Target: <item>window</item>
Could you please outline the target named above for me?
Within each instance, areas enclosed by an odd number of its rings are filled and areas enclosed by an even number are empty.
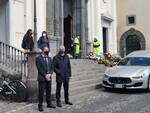
[[[135,25],[136,24],[135,20],[136,22],[135,18],[136,20],[136,16],[134,15],[130,16],[127,16],[127,25]]]
[[[150,58],[142,57],[127,57],[123,59],[117,64],[120,66],[150,66]]]

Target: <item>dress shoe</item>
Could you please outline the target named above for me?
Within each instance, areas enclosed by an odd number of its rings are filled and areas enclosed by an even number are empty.
[[[48,103],[47,108],[57,108],[52,104],[49,104]]]
[[[65,103],[69,105],[74,105],[72,103],[68,101],[68,102]]]
[[[59,107],[62,107],[61,103],[57,103],[58,108]]]
[[[42,105],[38,105],[38,110],[41,112],[45,111],[43,110],[43,106]]]

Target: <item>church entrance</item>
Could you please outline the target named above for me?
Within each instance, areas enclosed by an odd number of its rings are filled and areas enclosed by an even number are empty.
[[[73,35],[73,7],[74,1],[72,0],[64,0],[64,12],[63,10],[64,14],[64,45],[66,49],[66,53],[68,53],[72,55],[73,55],[72,39]]]
[[[107,47],[108,41],[107,37],[108,39],[108,28],[103,27],[103,53],[106,53],[108,49]]]
[[[137,50],[141,50],[140,41],[138,36],[134,35],[129,35],[126,40],[126,55],[127,55],[132,52]]]
[[[73,50],[72,43],[72,39],[73,35],[72,37],[73,33],[73,20],[71,16],[69,15],[65,18],[64,19],[64,45],[66,49],[66,52],[72,54],[73,56]]]
[[[145,45],[146,47],[145,42],[145,38],[143,34],[139,31],[133,28],[130,29],[124,33],[121,37],[120,42],[120,55],[123,57],[134,51],[139,50],[145,50]]]

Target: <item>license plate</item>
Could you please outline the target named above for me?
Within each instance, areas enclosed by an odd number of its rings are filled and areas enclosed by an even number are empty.
[[[123,88],[125,87],[121,84],[116,84],[115,83],[114,88]]]

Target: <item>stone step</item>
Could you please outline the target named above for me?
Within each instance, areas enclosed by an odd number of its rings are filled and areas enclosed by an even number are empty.
[[[70,97],[75,97],[77,95],[85,94],[91,91],[93,91],[102,87],[101,83],[92,83],[94,84],[85,85],[73,88],[70,88],[69,93]],[[62,89],[61,94],[63,97],[64,93],[63,88]],[[55,92],[52,92],[53,98],[55,98]]]
[[[77,77],[83,75],[88,75],[97,74],[104,73],[104,70],[100,69],[102,70],[89,70],[85,71],[77,72],[72,73],[72,77]]]
[[[74,103],[74,102],[77,103],[84,100],[85,99],[87,99],[91,96],[97,93],[99,93],[99,89],[95,89],[97,90],[92,90],[82,93],[81,93],[74,95],[70,95],[69,97],[70,101]],[[62,104],[64,101],[64,97],[63,92],[61,96]],[[99,88],[101,88],[100,85]]]
[[[87,74],[79,76],[72,76],[70,80],[71,82],[84,80],[93,79],[98,79],[103,77],[103,73],[94,73],[92,74]],[[53,84],[56,80],[56,79],[54,76],[52,80],[53,82]]]
[[[101,83],[101,78],[98,79],[94,78],[96,79],[90,78],[92,79],[86,79],[78,81],[71,82],[71,80],[69,85],[71,89],[77,88],[81,86],[89,85],[95,83],[95,84],[100,83]],[[55,92],[56,90],[56,82],[53,82],[52,87],[52,92]],[[62,85],[62,87],[63,87],[63,86]]]
[[[79,78],[84,77],[90,76],[95,77],[95,75],[100,75],[104,73],[104,71],[96,70],[97,71],[92,72],[94,71],[81,72],[76,74],[73,73],[71,79],[75,79],[79,77]],[[54,73],[53,78],[54,80],[56,75]]]
[[[103,87],[101,86],[100,85],[98,89],[89,91],[84,93],[81,93],[76,95],[70,96],[70,99],[72,102],[77,101],[81,101],[88,98],[89,97],[99,92],[99,88],[101,88]],[[62,94],[63,98],[61,99],[64,99],[64,96]]]
[[[71,62],[72,66],[74,67],[78,65],[79,66],[84,65],[88,65],[92,64],[95,65],[99,65],[98,62],[92,62],[88,60],[87,60],[84,62],[83,62],[79,60],[80,61],[78,61],[75,63]]]
[[[97,72],[102,72],[106,69],[105,68],[101,68],[95,69],[97,68],[90,68],[92,69],[88,68],[90,69],[79,69],[77,70],[73,69],[72,71],[72,75],[76,75],[90,72],[94,72],[95,74],[95,70]]]
[[[92,83],[94,84],[85,85],[77,87],[70,89],[70,94],[71,96],[74,95],[87,92],[93,90],[94,90],[98,88],[97,86],[98,86],[102,83]]]

